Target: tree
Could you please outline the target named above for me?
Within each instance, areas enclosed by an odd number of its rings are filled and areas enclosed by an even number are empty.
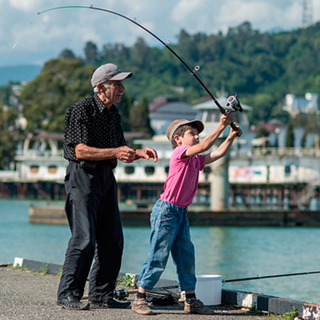
[[[91,77],[94,70],[94,66],[82,66],[80,60],[68,59],[54,59],[47,62],[39,75],[22,90],[21,95],[21,101],[24,107],[24,114],[28,121],[28,130],[32,131],[36,129],[40,129],[52,132],[63,132],[65,114],[67,109],[77,101],[93,93],[90,81]]]
[[[59,58],[60,59],[76,59],[76,57],[74,53],[70,50],[69,49],[65,49],[60,53]]]
[[[133,48],[132,59],[134,63],[134,65],[145,70],[149,70],[149,59],[150,49],[142,38],[138,38],[136,43],[135,43]]]
[[[0,105],[0,169],[8,170],[10,162],[14,160],[16,145],[18,142],[19,128],[16,124],[18,116],[18,113],[11,108]]]
[[[139,132],[143,132],[150,133],[152,136],[154,133],[151,127],[149,118],[148,103],[147,99],[144,96],[139,102],[134,104],[131,108],[130,111],[130,125],[131,131]]]
[[[89,64],[96,66],[99,62],[100,60],[100,56],[98,50],[97,45],[90,41],[88,42],[87,42],[84,49],[85,55],[86,63]]]
[[[10,101],[13,94],[12,85],[12,83],[10,83],[0,88],[0,105],[2,102],[4,106],[5,105],[10,106],[11,105]]]
[[[199,61],[198,60],[198,53],[197,46],[195,45],[193,37],[188,34],[184,29],[182,29],[179,35],[179,39],[178,44],[177,46],[179,51],[185,56],[193,62]]]
[[[261,128],[260,126],[257,132],[256,137],[256,138],[267,137],[269,136],[269,132],[268,131],[265,127],[261,126]]]
[[[272,111],[274,107],[276,104],[276,100],[272,95],[268,94],[260,93],[261,94],[257,94],[250,96],[248,103],[252,106],[252,110],[250,111],[248,115],[250,122],[256,125],[262,121],[264,122],[268,122],[271,118]]]
[[[130,122],[131,124],[130,115],[130,109],[132,108],[133,104],[133,97],[131,96],[129,96],[124,93],[122,96],[121,100],[117,105],[117,107],[121,116],[121,124],[124,132],[129,131],[130,131]]]
[[[113,44],[108,43],[104,45],[103,45],[101,54],[101,63],[104,64],[112,62],[117,65],[117,64],[121,63],[121,66],[127,62],[129,62],[129,66],[130,64],[131,55],[132,51],[131,48],[125,46],[125,45],[117,43]]]
[[[287,128],[286,139],[286,146],[287,148],[294,147],[294,132],[293,123],[291,122],[290,121]]]
[[[304,148],[306,147],[306,143],[307,135],[305,131],[301,139],[301,147]]]

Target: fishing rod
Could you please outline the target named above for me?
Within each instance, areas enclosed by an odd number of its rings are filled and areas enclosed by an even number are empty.
[[[201,67],[197,66],[192,70],[187,63],[168,45],[169,41],[166,43],[156,35],[148,29],[142,25],[136,22],[135,19],[131,19],[125,15],[109,10],[97,7],[91,6],[63,6],[55,7],[38,12],[38,16],[43,13],[55,10],[70,8],[77,8],[90,9],[110,13],[125,19],[133,23],[148,33],[156,39],[166,47],[175,57],[179,59],[182,64],[184,65],[200,84],[210,97],[219,109],[222,114],[226,114],[225,110],[218,101],[212,94],[206,86],[196,74],[196,73]],[[242,112],[243,110],[237,95],[231,95],[227,100],[227,106],[231,106],[234,111],[238,111]],[[232,121],[230,125],[237,132],[237,128],[236,126]]]
[[[248,281],[253,280],[258,280],[270,278],[277,278],[282,277],[297,276],[302,275],[319,274],[320,272],[320,271],[311,271],[309,272],[289,273],[285,274],[281,274],[264,276],[260,276],[244,278],[222,280],[222,284],[230,282]],[[131,289],[127,290],[125,289],[121,289],[119,290],[115,290],[114,295],[114,297],[120,300],[123,300],[127,298],[130,294],[134,294],[138,292],[138,289]],[[172,285],[174,286],[169,286],[157,287],[152,290],[163,290],[176,289],[180,287],[177,285]],[[84,300],[88,299],[88,295],[84,295],[80,300]],[[157,292],[159,294],[166,294]]]
[[[272,275],[264,276],[260,276],[245,278],[234,279],[224,280],[225,283],[229,282],[246,281],[253,280],[257,280],[269,278],[287,277],[292,276],[306,275],[313,274],[319,274],[320,272],[320,271],[313,271],[309,272],[291,273],[284,274]]]
[[[235,282],[243,281],[258,280],[270,278],[277,278],[282,277],[297,276],[302,275],[319,274],[320,272],[320,271],[312,271],[308,272],[290,273],[285,274],[281,274],[264,276],[260,276],[244,278],[222,280],[222,283]],[[134,294],[138,292],[138,289],[131,289],[127,290],[125,289],[115,290],[114,295],[115,297],[120,300],[126,299],[130,294]],[[174,286],[169,286],[157,287],[152,290],[163,290],[176,289],[180,287],[177,285],[172,285]],[[84,295],[81,299],[84,300],[88,299],[88,295]],[[158,292],[160,295],[162,294]]]

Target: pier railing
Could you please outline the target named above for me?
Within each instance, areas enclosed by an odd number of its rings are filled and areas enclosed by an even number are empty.
[[[320,149],[316,148],[279,148],[272,147],[268,148],[262,148],[242,149],[232,150],[231,154],[231,158],[234,157],[251,158],[255,158],[269,156],[273,157],[276,156],[280,157],[281,156],[291,156],[300,157],[304,156],[309,157],[320,157]]]
[[[63,151],[61,150],[54,151],[50,150],[30,150],[26,151],[22,150],[17,150],[16,153],[16,159],[19,160],[26,159],[45,158],[63,158]]]
[[[294,156],[299,157],[303,156],[316,157],[320,157],[320,149],[316,148],[281,148],[271,147],[269,148],[245,148],[241,149],[241,148],[231,151],[231,157],[239,157],[252,158],[266,156]],[[52,157],[63,157],[63,151],[61,150],[54,151],[50,150],[29,150],[27,151],[21,150],[17,150],[16,155],[17,159],[22,158],[26,158],[47,157],[45,158]]]

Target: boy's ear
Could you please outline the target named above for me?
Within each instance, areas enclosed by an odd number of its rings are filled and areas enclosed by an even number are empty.
[[[179,145],[182,143],[181,138],[180,136],[176,135],[175,134],[174,139],[178,146]]]

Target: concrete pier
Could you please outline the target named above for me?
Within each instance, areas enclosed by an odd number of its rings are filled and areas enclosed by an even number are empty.
[[[195,226],[209,225],[216,226],[320,226],[320,211],[279,210],[277,211],[263,210],[258,210],[254,211],[246,210],[237,210],[229,211],[225,210],[217,211],[206,210],[194,208],[190,208],[188,212],[189,224]],[[53,206],[44,206],[40,207],[30,206],[29,211],[29,222],[37,224],[67,224],[64,208]],[[150,226],[150,208],[137,208],[135,209],[120,209],[120,217],[124,226]]]

